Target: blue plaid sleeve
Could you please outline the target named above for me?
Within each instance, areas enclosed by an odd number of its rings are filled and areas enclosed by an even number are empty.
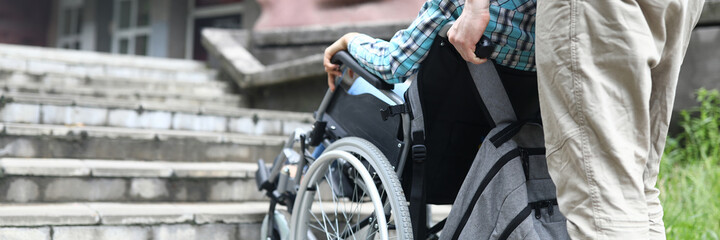
[[[388,41],[360,34],[353,38],[348,45],[348,50],[355,59],[369,71],[382,78],[389,83],[400,83],[415,73],[426,56],[440,28],[448,22],[457,19],[462,11],[464,4],[464,0],[428,0],[423,6],[418,16],[409,27],[398,32]],[[489,37],[496,46],[495,51],[490,57],[495,63],[519,70],[528,71],[535,71],[534,39],[536,0],[490,0],[490,9],[491,18],[484,34]]]
[[[459,2],[455,0],[429,0],[423,6],[418,16],[408,28],[399,31],[388,41],[378,39],[362,34],[356,36],[348,43],[348,51],[354,57],[369,71],[384,79],[389,83],[401,83],[417,71],[420,63],[426,56],[440,28],[446,23],[457,18],[461,11]]]

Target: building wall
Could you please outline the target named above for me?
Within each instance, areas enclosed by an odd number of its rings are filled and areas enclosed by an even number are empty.
[[[675,106],[676,110],[686,109],[697,105],[695,91],[700,88],[712,89],[716,89],[720,90],[720,48],[717,47],[720,42],[720,25],[712,26],[697,27],[693,32],[678,80],[678,85]]]
[[[95,49],[90,49],[92,50],[102,52],[111,52],[111,43],[112,45],[111,30],[112,17],[113,11],[112,4],[107,4],[111,1],[105,0],[92,0],[94,3],[94,10],[89,13],[94,15],[93,19],[95,20],[94,26],[95,28],[91,29],[91,40],[94,41]]]
[[[14,0],[0,0],[0,43],[17,44],[37,46],[45,46],[48,41],[48,27],[51,11],[51,0],[45,0],[20,1]]]
[[[259,0],[262,11],[261,15],[256,24],[254,29],[260,30],[265,29],[320,25],[332,25],[365,22],[410,21],[416,17],[424,1],[425,0]]]

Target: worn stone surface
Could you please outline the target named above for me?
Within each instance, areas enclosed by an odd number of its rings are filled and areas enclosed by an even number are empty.
[[[144,178],[139,179],[132,179],[131,182],[130,193],[129,193],[131,197],[139,198],[145,200],[156,199],[170,196],[166,185],[166,181],[160,179]]]
[[[26,61],[20,60],[14,58],[2,56],[1,58],[0,56],[0,68],[9,70],[20,71],[25,71],[27,70],[27,66]]]
[[[32,202],[37,200],[39,195],[39,189],[38,185],[34,182],[26,179],[16,179],[11,182],[9,187],[5,195],[7,199],[12,202],[17,202],[21,203],[26,202]]]
[[[196,235],[196,232],[192,225],[184,224],[179,225],[166,225],[154,226],[152,232],[153,230],[153,240],[162,240],[183,239],[195,239]]]
[[[48,74],[42,76],[41,84],[48,87],[53,87],[57,86],[64,87],[74,87],[83,86],[98,89],[143,89],[147,91],[160,92],[175,92],[194,93],[201,92],[222,94],[228,92],[229,85],[225,82],[219,81],[215,81],[204,83],[192,83],[172,81],[161,81],[130,79],[99,77],[87,77],[83,79],[76,77],[58,74]],[[30,81],[24,81],[16,83],[27,83]]]
[[[268,209],[268,203],[264,202],[247,202],[243,203],[211,203],[199,205],[200,204],[176,204],[178,207],[194,213],[195,217],[195,223],[199,224],[216,223],[254,223],[261,222]]]
[[[256,125],[254,119],[245,117],[246,118],[234,118],[229,121],[228,126],[229,130],[233,132],[243,133],[248,134],[253,134],[259,131],[257,130],[256,129]]]
[[[124,177],[116,178],[107,177],[93,178],[82,178],[30,176],[6,176],[0,180],[0,202],[13,203],[20,203],[29,202],[36,203],[59,202],[162,202],[229,202],[262,201],[267,200],[263,193],[258,191],[254,179],[250,178],[245,179],[215,178],[206,176],[198,177],[170,178],[129,178]],[[223,193],[218,191],[231,191],[228,193]]]
[[[0,227],[0,239],[7,240],[51,240],[50,229],[49,227],[29,228],[14,228]]]
[[[21,226],[26,227],[35,226],[58,225],[92,225],[99,222],[99,215],[84,204],[79,204],[74,203],[70,204],[42,204],[20,205],[0,205],[0,226]]]
[[[231,132],[255,135],[284,135],[283,125],[309,125],[313,120],[311,115],[307,113],[271,111],[249,109],[235,109],[228,105],[207,107],[166,103],[140,104],[132,100],[111,101],[98,98],[64,98],[48,97],[43,95],[21,94],[12,96],[14,101],[6,105],[0,118],[7,117],[1,120],[7,123],[37,123],[57,125],[78,126],[103,126],[129,128],[138,128],[167,130],[171,129],[196,131]],[[27,106],[38,107],[40,118],[19,116],[27,113]]]
[[[150,239],[151,228],[146,226],[54,226],[52,238],[54,240],[146,240]]]
[[[225,132],[227,125],[227,118],[223,117],[214,116],[210,116],[196,115],[178,113],[174,115],[172,124],[172,128],[182,130],[204,131]]]
[[[38,123],[40,119],[40,110],[39,106],[35,105],[23,104],[10,104],[0,109],[0,121],[6,122],[27,123]]]
[[[235,225],[225,224],[208,224],[204,225],[197,226],[196,239],[199,240],[209,239],[226,240],[234,240],[237,234],[237,228]]]
[[[83,160],[82,163],[92,172],[92,176],[111,177],[170,177],[173,173],[172,169],[167,165],[163,163],[147,161],[135,161],[129,160],[121,161],[99,160]]]
[[[73,86],[66,86],[56,83],[46,84],[35,80],[42,77],[34,75],[28,75],[24,78],[14,74],[3,85],[5,91],[10,92],[38,93],[52,96],[57,96],[72,95],[89,97],[93,96],[119,100],[123,99],[156,100],[160,101],[170,99],[177,99],[181,98],[195,101],[209,100],[221,102],[229,102],[238,101],[241,97],[217,88],[200,87],[196,89],[192,88],[176,89],[172,89],[175,91],[154,91],[143,88],[129,88],[125,87],[111,88],[92,86],[78,83]]]
[[[2,172],[7,175],[18,175],[41,176],[89,176],[90,173],[90,169],[84,165],[82,161],[74,159],[54,159],[50,160],[46,159],[34,159],[12,158],[2,158],[0,161],[0,168],[2,168]]]
[[[238,235],[237,239],[240,240],[251,240],[260,239],[260,230],[262,225],[259,223],[251,223],[247,224],[238,224]]]
[[[79,123],[87,125],[94,125],[98,126],[104,124],[107,120],[107,115],[108,109],[98,108],[80,107],[76,106],[71,108],[70,111],[72,111],[72,118],[66,120],[65,124],[77,124]]]
[[[144,225],[155,224],[169,224],[189,222],[193,219],[192,213],[186,212],[176,206],[169,204],[129,204],[107,203],[89,203],[88,206],[99,213],[103,225],[129,225],[140,224]]]
[[[211,162],[203,162],[185,163],[161,161],[110,160],[96,160],[88,159],[84,160],[74,159],[36,158],[0,158],[0,169],[5,175],[20,176],[42,176],[46,177],[55,176],[71,177],[76,176],[115,177],[141,177],[164,178],[174,177],[181,178],[245,178],[257,170],[257,165],[253,163]]]
[[[108,110],[100,108],[93,108],[79,107],[65,106],[43,105],[41,109],[42,117],[42,123],[47,124],[60,124],[69,125],[76,124],[99,125],[105,125],[107,122]]]
[[[28,72],[36,74],[49,73],[61,73],[66,72],[67,66],[65,63],[57,61],[30,59],[28,62]]]
[[[126,193],[126,180],[122,179],[93,179],[71,178],[61,178],[57,179],[53,179],[45,188],[44,195],[44,200],[49,201],[69,201],[81,199],[88,201],[103,201],[123,199]]]
[[[36,148],[32,140],[25,139],[21,138],[17,139],[3,139],[0,136],[0,141],[4,147],[0,148],[0,156],[28,157],[35,157],[37,153]]]
[[[179,225],[162,225],[153,227],[153,240],[173,240],[177,239],[198,240],[212,239],[223,240],[234,240],[237,233],[237,229],[235,225],[219,224],[195,225],[188,225],[183,224]]]
[[[205,64],[201,62],[189,60],[160,58],[138,56],[122,55],[85,51],[79,51],[63,49],[44,48],[27,46],[2,44],[0,50],[4,55],[14,60],[25,59],[41,59],[47,61],[60,61],[70,63],[74,65],[103,66],[121,66],[139,68],[161,69],[179,71],[202,71],[206,70]],[[93,71],[84,71],[88,73]]]
[[[171,167],[174,172],[174,176],[178,177],[193,178],[246,178],[250,172],[253,172],[257,171],[257,165],[250,163],[238,163],[220,162],[212,164],[200,163],[182,163],[172,164]]]
[[[248,196],[263,196],[256,188],[248,188],[249,183],[255,182],[249,179],[247,180],[236,180],[232,181],[228,180],[224,181],[220,181],[216,183],[211,186],[208,199],[212,201],[235,201],[244,200],[248,198]]]
[[[16,157],[35,157],[39,156],[57,158],[116,159],[156,160],[169,161],[183,161],[187,162],[204,161],[254,162],[259,158],[270,159],[274,158],[286,137],[262,136],[253,136],[223,133],[129,129],[86,127],[66,127],[35,125],[21,125],[4,123],[6,135],[0,136],[0,146],[5,146],[2,150],[5,156]]]
[[[270,133],[282,133],[283,131],[283,124],[281,121],[277,120],[258,120],[256,124],[254,135],[266,135]]]

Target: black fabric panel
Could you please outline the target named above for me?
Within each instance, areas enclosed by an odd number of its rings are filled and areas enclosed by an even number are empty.
[[[495,64],[496,70],[505,88],[514,110],[519,121],[526,120],[540,120],[539,111],[540,111],[539,102],[537,78],[536,72],[521,71]]]
[[[339,138],[350,136],[360,137],[369,141],[375,145],[388,159],[393,166],[397,166],[401,149],[397,147],[401,142],[397,137],[400,130],[401,115],[394,116],[389,118],[385,121],[382,120],[380,110],[387,108],[388,104],[378,99],[370,94],[350,95],[345,91],[345,86],[339,86],[336,90],[334,97],[327,109],[326,113],[328,123],[326,128],[326,132],[333,141]],[[335,125],[335,129],[330,128]]]
[[[418,74],[417,83],[425,120],[427,155],[425,181],[425,191],[428,204],[451,204],[454,200],[471,165],[475,155],[484,136],[488,133],[492,126],[487,123],[487,115],[482,111],[478,96],[465,63],[450,44],[444,38],[437,38],[432,47]],[[404,186],[409,186],[410,177],[406,175],[403,179]],[[407,173],[412,171],[403,171]]]

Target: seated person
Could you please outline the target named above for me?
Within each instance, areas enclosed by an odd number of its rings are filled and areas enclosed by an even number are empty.
[[[324,66],[328,76],[328,85],[334,91],[334,78],[342,75],[338,65],[330,62],[331,57],[338,51],[346,50],[366,69],[389,83],[401,83],[417,72],[421,63],[427,55],[428,51],[439,31],[446,23],[453,21],[463,21],[459,17],[465,5],[465,1],[459,0],[428,0],[423,6],[418,16],[408,28],[398,31],[390,41],[375,38],[359,33],[348,33],[335,42],[325,50],[324,59]],[[506,1],[500,4],[497,0],[486,0],[472,1],[468,0],[468,7],[481,8],[480,12],[485,15],[479,19],[488,19],[488,24],[484,35],[491,39],[496,47],[490,58],[495,64],[501,79],[511,81],[515,79],[521,79],[535,81],[534,36],[535,0]],[[471,62],[477,64],[482,63],[486,60],[475,57]],[[467,55],[461,51],[461,55]],[[509,92],[511,99],[513,94]]]

